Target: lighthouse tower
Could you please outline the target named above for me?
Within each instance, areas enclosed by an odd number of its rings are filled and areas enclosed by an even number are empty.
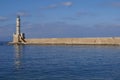
[[[21,33],[20,28],[20,16],[17,16],[16,21],[16,33],[13,34],[13,42],[16,43],[20,43],[25,42],[25,40],[24,33]]]
[[[16,34],[18,34],[19,36],[20,32],[20,16],[17,16],[16,23]]]

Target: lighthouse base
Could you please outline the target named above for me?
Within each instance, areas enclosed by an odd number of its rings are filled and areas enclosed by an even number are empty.
[[[20,33],[22,34],[13,34],[13,43],[20,43],[25,42],[25,37],[24,33]]]

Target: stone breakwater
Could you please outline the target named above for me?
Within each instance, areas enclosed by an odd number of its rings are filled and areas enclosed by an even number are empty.
[[[25,39],[25,42],[22,44],[35,44],[48,45],[46,44],[51,45],[120,45],[120,37],[105,37],[101,38],[97,37],[99,38],[46,38],[32,39]]]

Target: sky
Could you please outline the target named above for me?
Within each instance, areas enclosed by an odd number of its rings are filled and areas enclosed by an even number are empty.
[[[16,19],[17,15],[20,15],[21,19],[21,32],[24,33],[25,33],[26,38],[67,38],[94,37],[119,37],[120,35],[120,0],[0,0],[0,41],[8,41],[12,40],[13,34],[14,32],[15,34],[16,23]]]

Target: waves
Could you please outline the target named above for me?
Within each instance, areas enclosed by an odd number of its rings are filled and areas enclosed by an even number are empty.
[[[0,41],[0,46],[7,45],[8,43],[8,41]]]

